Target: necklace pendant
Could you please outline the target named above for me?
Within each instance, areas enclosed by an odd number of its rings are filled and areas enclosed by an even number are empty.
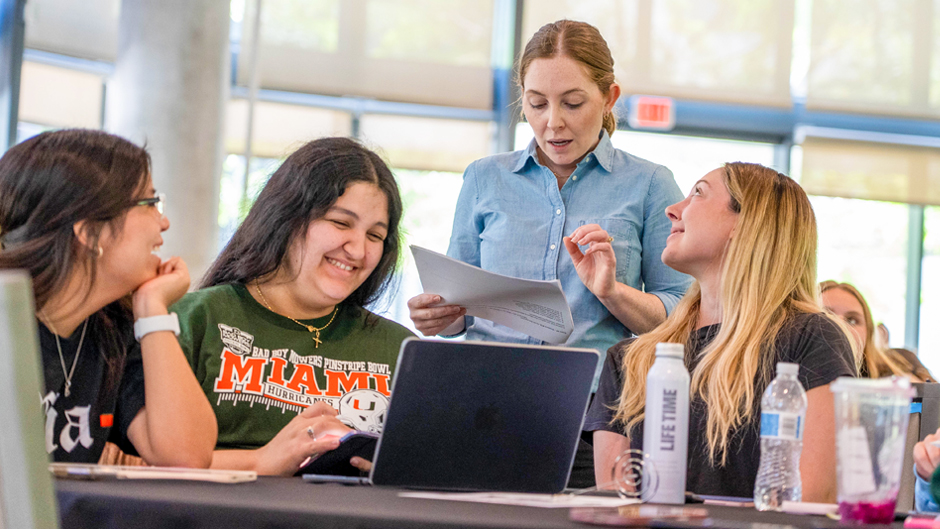
[[[64,391],[65,398],[70,396],[70,388],[71,384],[70,381],[66,381]]]
[[[319,345],[321,342],[320,338],[319,337],[319,332],[318,330],[313,338],[314,343],[315,341],[315,349],[318,349]]]

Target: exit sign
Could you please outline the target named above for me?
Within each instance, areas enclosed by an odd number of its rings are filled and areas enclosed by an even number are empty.
[[[675,123],[675,110],[674,99],[667,97],[640,95],[633,95],[628,100],[628,113],[627,120],[630,127],[634,129],[640,129],[666,131],[674,129]]]

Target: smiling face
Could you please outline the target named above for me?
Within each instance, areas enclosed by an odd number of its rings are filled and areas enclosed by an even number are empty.
[[[523,80],[523,112],[533,130],[542,162],[558,175],[567,176],[573,172],[578,162],[597,145],[602,127],[604,114],[611,110],[620,92],[619,85],[612,84],[606,96],[588,76],[583,66],[576,61],[564,55],[557,55],[550,58],[535,59],[530,64]]]
[[[717,169],[710,172],[697,182],[687,198],[666,208],[666,213],[672,222],[672,229],[662,255],[662,261],[671,268],[690,275],[700,280],[708,273],[719,273],[722,260],[733,233],[739,215],[731,209],[731,197],[724,180],[724,169]]]
[[[350,184],[323,217],[310,222],[303,239],[295,238],[288,251],[288,268],[285,272],[289,279],[291,294],[309,313],[325,315],[351,294],[366,280],[376,267],[382,256],[389,223],[387,197],[375,184],[362,182]]]
[[[100,276],[98,282],[106,282],[110,286],[121,287],[121,291],[130,292],[148,280],[156,277],[161,258],[155,253],[163,243],[162,232],[169,228],[169,220],[158,211],[156,205],[130,205],[139,200],[154,197],[156,193],[148,177],[144,189],[130,203],[122,221],[106,225],[102,230],[98,245],[102,250],[98,263]]]
[[[854,295],[839,287],[833,287],[825,291],[821,294],[821,298],[824,308],[843,319],[852,331],[860,350],[864,350],[867,344],[867,336],[868,330],[864,313],[864,309],[859,301]]]

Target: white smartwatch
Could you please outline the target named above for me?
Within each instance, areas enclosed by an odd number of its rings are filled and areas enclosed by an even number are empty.
[[[178,337],[180,333],[180,328],[177,313],[168,313],[170,314],[139,318],[134,324],[134,332],[135,338],[139,341],[146,335],[152,332],[163,331],[171,331]]]

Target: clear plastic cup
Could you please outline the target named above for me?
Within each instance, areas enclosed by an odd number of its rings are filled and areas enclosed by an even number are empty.
[[[889,377],[876,380],[843,377],[836,380],[831,386],[835,401],[838,503],[842,523],[890,523],[894,520],[895,506],[900,484],[911,399],[914,391],[907,378]]]

